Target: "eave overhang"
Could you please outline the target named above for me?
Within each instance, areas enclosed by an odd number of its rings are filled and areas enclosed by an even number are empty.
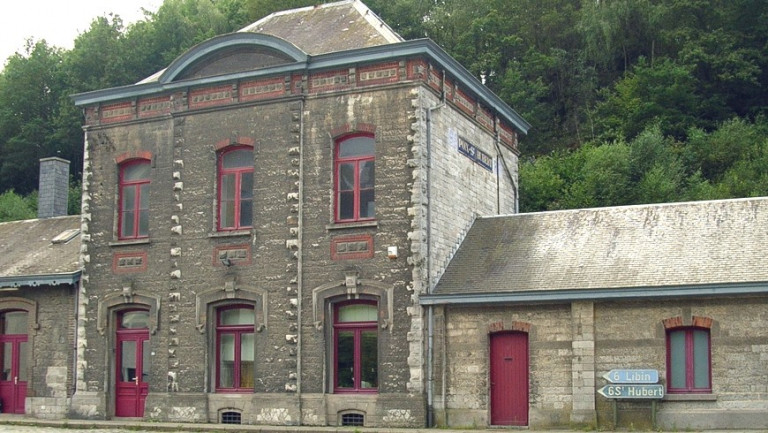
[[[435,305],[497,305],[501,304],[516,305],[571,302],[580,301],[623,301],[702,297],[720,297],[768,294],[768,282],[749,282],[747,283],[726,283],[691,285],[684,285],[657,287],[638,287],[595,289],[570,289],[489,293],[447,294],[435,294],[421,295],[419,303],[424,306]]]
[[[531,125],[433,41],[426,39],[421,39],[312,56],[292,51],[291,47],[298,49],[284,41],[267,35],[235,33],[214,38],[195,47],[174,61],[168,69],[161,74],[158,82],[149,82],[77,94],[72,96],[75,106],[85,106],[125,100],[171,92],[175,90],[267,76],[295,73],[308,73],[314,71],[326,70],[362,64],[417,57],[427,57],[434,65],[459,81],[463,90],[479,98],[483,104],[496,113],[520,132],[526,135]],[[219,49],[240,44],[270,42],[270,47],[287,53],[295,59],[296,63],[263,68],[245,72],[178,81],[173,81],[184,69],[203,57]],[[254,40],[253,35],[262,37]]]
[[[34,275],[14,276],[0,277],[0,288],[14,288],[63,285],[69,285],[76,286],[80,280],[82,272],[79,271],[68,273],[64,273],[44,274]]]

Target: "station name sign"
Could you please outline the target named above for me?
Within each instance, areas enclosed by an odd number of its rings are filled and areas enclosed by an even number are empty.
[[[479,149],[474,145],[462,137],[458,137],[458,151],[479,165],[490,171],[493,171],[493,158],[488,154]]]

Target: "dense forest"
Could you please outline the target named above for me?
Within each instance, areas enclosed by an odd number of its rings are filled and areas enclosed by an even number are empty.
[[[521,141],[521,212],[573,208],[768,195],[768,3],[764,0],[367,0],[366,4],[406,39],[429,37],[439,44],[534,126]],[[232,32],[272,12],[315,4],[317,0],[166,0],[156,12],[146,11],[142,21],[125,26],[119,15],[94,17],[88,30],[78,36],[71,51],[50,46],[43,40],[29,40],[25,50],[6,59],[0,78],[0,192],[0,221],[34,217],[39,158],[57,155],[72,161],[72,197],[79,195],[78,179],[82,168],[82,114],[69,99],[71,94],[134,83],[167,66],[173,59],[192,46],[215,35]],[[71,213],[78,213],[79,199],[71,200]]]

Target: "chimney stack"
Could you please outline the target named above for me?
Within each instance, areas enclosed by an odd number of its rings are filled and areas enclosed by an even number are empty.
[[[56,157],[49,157],[40,160],[38,201],[38,218],[47,218],[67,215],[69,179],[69,168],[70,162],[64,159]]]

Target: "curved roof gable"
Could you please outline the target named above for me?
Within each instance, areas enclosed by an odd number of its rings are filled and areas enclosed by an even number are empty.
[[[143,83],[157,81],[164,84],[179,80],[234,73],[275,66],[306,61],[308,55],[290,43],[277,37],[265,34],[247,33],[238,32],[215,37],[195,46],[176,59],[169,67],[157,74],[144,80]]]

